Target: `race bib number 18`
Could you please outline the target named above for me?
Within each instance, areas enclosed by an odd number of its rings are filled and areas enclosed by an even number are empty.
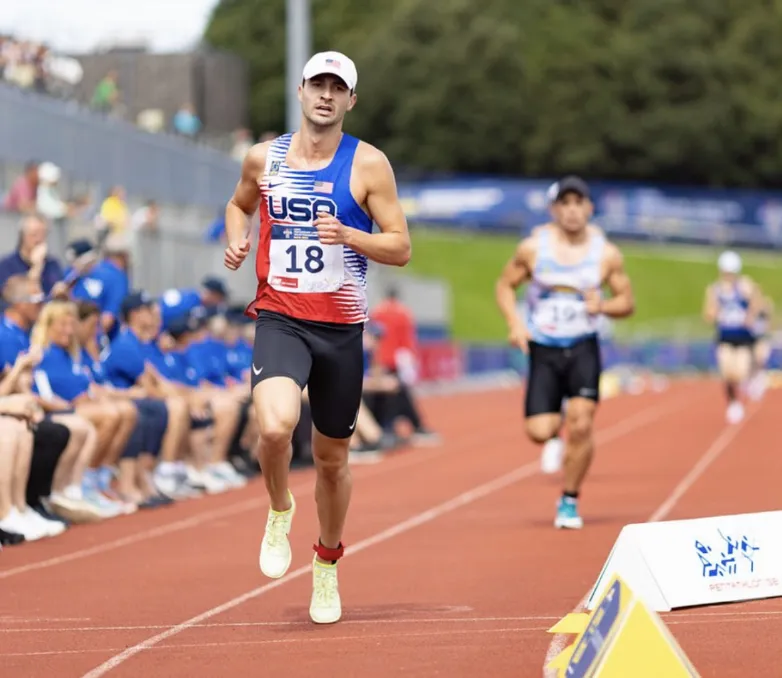
[[[269,284],[278,291],[300,293],[334,292],[342,287],[344,280],[344,262],[343,247],[339,245],[323,245],[318,241],[316,230],[306,228],[273,226],[270,250],[270,269],[268,277]],[[284,231],[288,234],[283,233],[275,238],[275,231]]]

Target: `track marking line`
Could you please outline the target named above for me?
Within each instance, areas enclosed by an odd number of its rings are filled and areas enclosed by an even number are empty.
[[[461,494],[428,510],[417,514],[369,537],[358,542],[346,550],[344,558],[350,557],[374,546],[389,540],[514,484],[522,479],[538,474],[541,466],[538,459]],[[141,642],[125,649],[86,674],[81,678],[99,678],[141,652],[145,651],[182,632],[243,604],[310,573],[312,565],[308,564],[292,571],[280,579],[272,581],[191,618]],[[671,402],[645,410],[596,435],[596,441],[604,444],[621,437],[659,418],[661,413],[675,409]]]
[[[294,638],[262,639],[243,641],[237,641],[173,644],[158,645],[151,649],[160,651],[169,650],[187,650],[207,648],[226,648],[244,646],[328,643],[343,641],[394,640],[404,638],[448,636],[468,634],[500,634],[530,632],[539,632],[546,627],[509,627],[493,629],[461,629],[381,634],[367,634],[344,636],[325,635],[321,636],[305,636]],[[32,652],[26,653],[7,653],[0,656],[7,657],[25,657],[73,654],[78,655],[117,651],[119,648],[88,649]],[[450,646],[446,649],[451,650]]]
[[[338,636],[331,635],[313,636],[302,636],[294,638],[272,638],[247,640],[232,640],[216,642],[208,642],[173,644],[159,644],[149,649],[154,651],[177,650],[196,650],[206,648],[217,648],[226,649],[234,647],[280,645],[297,644],[301,645],[326,642],[375,641],[390,640],[395,641],[406,638],[445,637],[468,634],[496,635],[526,633],[539,633],[545,631],[549,626],[517,626],[494,628],[441,629],[435,631],[401,632],[395,633],[373,634],[364,633]],[[52,650],[12,653],[3,653],[1,657],[32,657],[66,655],[85,655],[98,653],[117,652],[121,648],[88,648],[69,650]],[[692,619],[666,623],[682,625],[704,624],[702,620]],[[738,621],[770,621],[769,618],[758,617]],[[717,620],[704,622],[717,624]],[[513,617],[507,621],[516,621]]]
[[[684,495],[727,448],[760,409],[760,404],[750,410],[739,424],[727,425],[704,453],[695,463],[690,470],[658,508],[652,514],[645,522],[656,522],[662,520],[669,514]],[[546,668],[568,645],[573,639],[569,634],[555,634],[550,643],[543,666],[543,678],[557,678],[557,671]],[[571,612],[580,613],[586,611],[585,607],[591,588]]]
[[[532,616],[509,616],[463,617],[459,618],[437,617],[390,619],[385,618],[369,619],[345,619],[340,622],[340,626],[389,625],[441,624],[446,625],[456,624],[475,625],[505,622],[543,622],[558,621],[562,616],[546,615],[534,615]],[[775,620],[782,619],[782,611],[768,610],[769,611],[740,612],[664,613],[660,615],[669,623],[682,623],[689,619],[701,619],[718,618],[717,621],[753,621],[758,619]],[[44,628],[16,628],[0,629],[0,634],[19,634],[28,633],[43,634],[107,632],[118,632],[148,630],[153,631],[169,629],[169,625],[128,625],[123,626],[56,627]],[[217,622],[191,625],[192,630],[206,629],[277,628],[311,628],[311,621],[261,621],[239,622]]]

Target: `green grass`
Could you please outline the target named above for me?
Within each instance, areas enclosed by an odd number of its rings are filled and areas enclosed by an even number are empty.
[[[713,331],[699,319],[705,287],[715,278],[719,248],[635,243],[617,243],[623,251],[627,269],[633,284],[636,300],[635,316],[615,323],[617,337],[708,337]],[[443,279],[451,285],[454,336],[461,340],[502,341],[506,338],[505,325],[494,302],[494,286],[497,276],[515,248],[517,239],[505,236],[475,235],[413,227],[412,231],[413,255],[408,270],[418,275]],[[745,272],[754,278],[774,300],[777,308],[782,308],[782,254],[760,251],[742,251]]]

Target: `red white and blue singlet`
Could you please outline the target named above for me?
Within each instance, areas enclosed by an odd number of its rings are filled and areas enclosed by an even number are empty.
[[[319,170],[302,170],[290,168],[285,162],[293,135],[286,134],[273,141],[269,147],[264,172],[259,184],[261,192],[259,245],[256,260],[258,283],[256,298],[248,309],[248,313],[267,310],[310,321],[347,324],[362,323],[367,320],[366,280],[367,258],[342,245],[324,245],[319,242],[317,231],[313,224],[318,212],[326,212],[336,217],[342,224],[368,233],[372,231],[372,220],[355,201],[350,190],[350,179],[354,156],[359,142],[357,138],[344,134],[332,161],[326,168]]]

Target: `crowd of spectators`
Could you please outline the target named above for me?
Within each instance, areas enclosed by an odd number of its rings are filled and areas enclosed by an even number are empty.
[[[66,56],[54,53],[48,46],[34,41],[20,39],[10,35],[0,35],[0,80],[23,89],[28,89],[55,96],[70,97],[83,76],[83,69],[77,60]]]
[[[17,249],[0,259],[0,287],[4,303],[0,320],[0,544],[12,544],[56,536],[73,524],[106,520],[143,510],[154,510],[185,499],[239,488],[260,471],[254,454],[259,434],[250,398],[249,376],[254,328],[243,306],[231,306],[230,293],[222,279],[207,275],[197,288],[168,290],[157,298],[130,285],[131,256],[126,232],[110,232],[99,244],[85,239],[71,241],[63,263],[48,253],[46,218],[31,212],[21,217]],[[386,450],[437,439],[422,423],[409,388],[416,381],[414,327],[409,313],[392,294],[376,309],[365,333],[365,394],[351,445],[355,462],[373,461]],[[310,420],[306,388],[302,395],[302,418],[293,441],[293,467],[312,464]]]

